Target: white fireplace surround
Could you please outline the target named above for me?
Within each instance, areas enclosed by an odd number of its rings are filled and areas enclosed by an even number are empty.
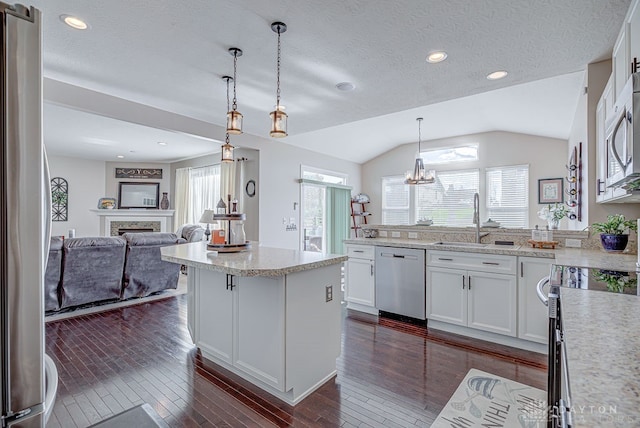
[[[100,229],[102,232],[102,236],[111,236],[111,222],[160,222],[160,232],[169,232],[172,225],[172,219],[175,211],[171,210],[115,209],[95,209],[90,210],[100,216]]]

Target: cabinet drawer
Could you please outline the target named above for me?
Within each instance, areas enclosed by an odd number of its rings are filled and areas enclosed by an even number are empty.
[[[369,259],[372,260],[374,259],[374,246],[366,245],[358,245],[350,244],[346,246],[347,250],[347,256],[351,258]]]
[[[511,274],[516,274],[516,256],[472,253],[444,251],[433,251],[429,250],[427,253],[427,266],[435,266],[455,268],[466,269],[478,271]]]

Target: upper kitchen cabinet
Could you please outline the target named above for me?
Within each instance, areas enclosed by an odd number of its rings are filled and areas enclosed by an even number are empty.
[[[631,6],[628,18],[626,22],[626,28],[629,51],[628,49],[629,54],[627,64],[628,64],[627,71],[629,73],[640,71],[640,46],[640,1],[634,1]]]
[[[613,48],[612,65],[614,97],[613,101],[617,100],[627,80],[630,73],[630,68],[628,60],[628,37],[627,39],[628,32],[626,23],[623,27]]]

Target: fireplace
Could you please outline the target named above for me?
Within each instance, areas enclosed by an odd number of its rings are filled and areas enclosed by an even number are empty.
[[[141,232],[161,232],[161,226],[160,221],[144,221],[130,220],[128,221],[110,221],[110,236],[118,236],[128,232],[132,233]]]
[[[118,236],[126,232],[141,232],[145,231],[152,232],[170,232],[173,228],[172,224],[173,210],[150,210],[116,209],[95,209],[91,210],[100,217],[100,228],[102,231],[102,236]]]
[[[154,228],[119,228],[117,232],[119,234],[117,235],[122,235],[125,233],[137,233],[150,232],[154,232]]]

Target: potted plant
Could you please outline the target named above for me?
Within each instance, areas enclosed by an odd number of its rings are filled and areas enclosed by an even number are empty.
[[[629,230],[633,230],[637,232],[637,224],[635,220],[627,220],[623,214],[615,214],[613,215],[609,215],[606,222],[597,222],[592,224],[591,228],[595,231],[600,233],[600,237],[603,248],[608,252],[621,252],[625,249],[628,242]]]

